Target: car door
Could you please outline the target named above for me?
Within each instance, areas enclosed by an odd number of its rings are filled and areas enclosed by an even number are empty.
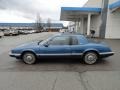
[[[47,42],[46,42],[42,48],[40,50],[40,54],[46,56],[66,56],[71,55],[70,44],[70,37],[68,36],[57,36],[51,39]]]
[[[71,39],[71,45],[70,46],[71,50],[71,54],[74,55],[78,55],[78,56],[82,55],[82,54],[84,50],[84,45],[80,43],[80,41],[79,37],[75,36],[72,36]]]

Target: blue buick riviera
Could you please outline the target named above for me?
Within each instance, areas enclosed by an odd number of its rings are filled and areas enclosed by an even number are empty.
[[[113,55],[114,53],[106,44],[102,43],[95,42],[88,40],[85,36],[78,34],[57,34],[45,40],[37,42],[33,42],[21,45],[11,50],[12,51],[8,54],[12,57],[15,57],[20,59],[23,60],[24,63],[29,64],[33,64],[42,57],[63,57],[63,58],[67,56],[71,57],[75,56],[76,57],[78,56],[83,59],[79,59],[82,60],[87,64],[93,64],[95,63],[101,58],[107,57]]]

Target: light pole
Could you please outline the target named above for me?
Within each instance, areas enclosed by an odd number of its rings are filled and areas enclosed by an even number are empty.
[[[106,28],[107,16],[108,12],[108,8],[109,0],[102,0],[103,5],[102,3],[102,5],[101,18],[100,32],[100,38],[105,38]]]

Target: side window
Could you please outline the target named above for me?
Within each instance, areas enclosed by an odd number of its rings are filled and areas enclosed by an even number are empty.
[[[78,39],[77,38],[73,36],[72,39],[72,45],[78,45]]]
[[[65,36],[58,36],[60,37],[56,37],[52,39],[49,43],[51,45],[69,45],[69,37]]]

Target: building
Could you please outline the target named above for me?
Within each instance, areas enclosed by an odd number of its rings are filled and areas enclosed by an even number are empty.
[[[3,30],[9,29],[20,30],[32,30],[36,28],[36,24],[34,23],[0,23],[0,29]],[[63,24],[61,23],[51,23],[49,27],[48,27],[47,23],[41,23],[42,26],[44,30],[50,31],[54,32],[52,31],[56,32],[60,31],[59,30],[63,28]]]
[[[120,39],[120,34],[119,36],[120,32],[120,0],[109,0],[107,16],[106,27],[106,29],[104,33],[100,30],[102,14],[101,14],[102,12],[104,3],[103,0],[88,0],[88,2],[82,7],[62,7],[61,10],[61,14],[60,19],[66,21],[70,21],[70,27],[69,27],[70,29],[73,28],[78,32],[82,33],[80,34],[85,34],[90,35],[90,30],[94,30],[95,31],[95,35],[96,37],[100,37],[100,34],[105,34],[104,38]]]
[[[22,30],[30,30],[34,29],[34,23],[0,23],[0,29],[4,30],[9,29]]]
[[[43,23],[44,30],[51,32],[60,32],[58,31],[64,28],[64,27],[62,23],[51,23],[49,26],[47,23]]]

